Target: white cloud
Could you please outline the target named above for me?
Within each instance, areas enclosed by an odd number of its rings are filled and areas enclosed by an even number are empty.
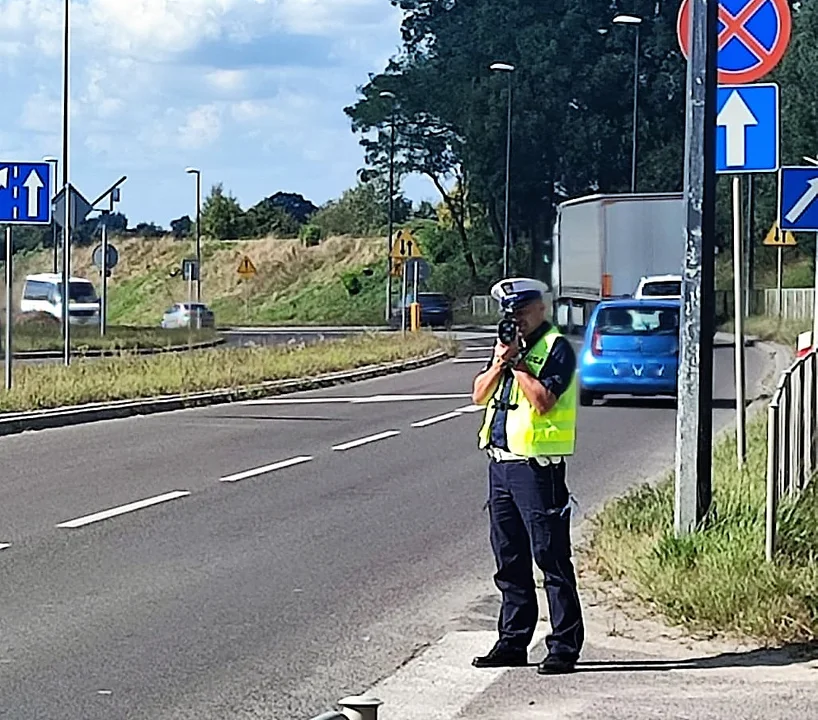
[[[397,48],[399,13],[387,0],[72,0],[71,23],[72,176],[83,190],[93,193],[101,177],[129,175],[122,209],[135,221],[179,216],[176,208],[186,189],[183,176],[178,198],[176,177],[187,164],[198,164],[215,180],[255,203],[260,183],[274,186],[263,190],[292,189],[322,202],[352,184],[363,157],[341,108],[355,99],[355,87],[366,80],[367,73],[381,71],[385,59]],[[0,141],[5,153],[29,157],[61,153],[62,97],[62,0],[0,0],[0,80],[6,117]]]
[[[221,134],[222,124],[219,108],[215,105],[201,105],[188,113],[185,123],[179,129],[179,143],[182,148],[189,149],[201,149],[215,142]]]
[[[232,93],[242,91],[246,86],[248,72],[243,70],[223,69],[217,69],[210,72],[206,75],[206,79],[213,88],[226,93]]]

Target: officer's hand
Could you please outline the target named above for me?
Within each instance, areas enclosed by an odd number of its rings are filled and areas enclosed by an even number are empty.
[[[519,352],[519,346],[516,341],[507,346],[498,340],[495,346],[494,354],[496,362],[505,362],[515,357]]]

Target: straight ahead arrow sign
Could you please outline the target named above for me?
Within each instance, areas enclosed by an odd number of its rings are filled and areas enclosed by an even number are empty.
[[[23,184],[28,191],[28,218],[35,218],[39,217],[40,198],[39,199],[40,191],[44,185],[37,172],[32,170]]]
[[[746,163],[746,128],[758,125],[758,120],[752,113],[739,92],[734,90],[719,113],[717,119],[717,126],[725,128],[726,136],[726,165],[733,167],[743,167]]]

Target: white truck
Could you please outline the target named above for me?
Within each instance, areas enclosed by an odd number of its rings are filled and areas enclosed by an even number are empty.
[[[632,295],[643,277],[654,275],[680,275],[683,266],[685,217],[683,195],[679,193],[658,193],[654,194],[599,194],[567,201],[558,206],[553,240],[552,295],[555,322],[572,333],[585,326],[597,304],[605,298]]]

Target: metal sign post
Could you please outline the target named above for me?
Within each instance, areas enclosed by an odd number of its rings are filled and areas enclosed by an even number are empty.
[[[108,243],[107,222],[102,225],[102,256],[101,269],[102,277],[100,307],[100,336],[105,337],[107,326],[107,287],[108,265]]]
[[[13,251],[12,228],[8,225],[6,228],[5,247],[5,300],[6,304],[5,313],[4,363],[5,388],[8,392],[12,387],[12,365],[13,361],[12,346],[12,277]]]
[[[406,302],[408,273],[406,263],[403,266],[402,288],[401,311],[401,326],[402,334],[405,334],[406,324]]]
[[[779,320],[783,318],[783,246],[779,246],[777,249],[777,289],[778,311],[778,316]]]
[[[746,459],[745,378],[744,335],[744,316],[742,308],[742,278],[743,264],[741,214],[741,179],[736,175],[733,179],[733,233],[734,309],[735,369],[736,404],[737,442],[737,463],[739,471],[743,469]]]

